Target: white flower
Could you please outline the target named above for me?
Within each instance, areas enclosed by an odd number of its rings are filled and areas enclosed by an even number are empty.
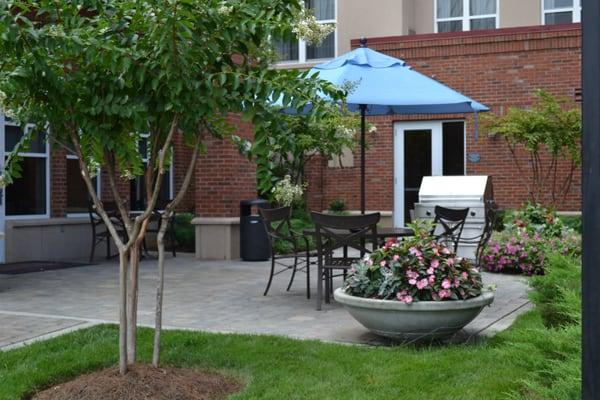
[[[377,128],[376,125],[371,125],[368,131],[370,133],[375,133],[377,132]]]
[[[304,8],[299,14],[298,19],[292,29],[293,33],[308,44],[313,46],[318,45],[335,30],[335,24],[327,24],[319,23],[312,11]]]
[[[227,6],[224,4],[223,4],[217,9],[218,14],[225,16],[230,15],[233,11],[233,6]]]
[[[288,175],[286,175],[283,180],[279,181],[272,189],[273,196],[278,203],[283,206],[290,206],[295,203],[301,200],[303,195],[304,189],[304,185],[296,185],[291,182],[291,177]]]

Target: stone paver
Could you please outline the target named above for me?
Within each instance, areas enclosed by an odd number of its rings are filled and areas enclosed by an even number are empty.
[[[287,272],[275,277],[268,297],[262,296],[269,269],[269,262],[252,263],[237,261],[197,261],[190,255],[183,254],[167,260],[164,313],[164,325],[169,328],[195,329],[204,331],[283,335],[297,338],[356,343],[380,343],[379,339],[353,320],[343,308],[334,302],[324,305],[323,311],[316,311],[314,299],[306,300],[304,274],[298,274],[290,293],[284,290],[289,276]],[[8,344],[83,324],[117,321],[118,266],[113,262],[90,266],[10,276],[0,275],[0,348]],[[497,285],[496,301],[467,327],[463,335],[489,335],[509,326],[514,318],[529,307],[526,291],[527,285],[523,277],[484,273],[484,283]],[[155,260],[144,260],[141,265],[139,313],[139,322],[144,325],[153,325],[156,278]],[[316,288],[313,278],[313,297]]]

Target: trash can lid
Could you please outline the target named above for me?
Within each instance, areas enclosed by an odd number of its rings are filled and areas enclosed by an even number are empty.
[[[240,202],[240,206],[244,206],[263,205],[270,205],[269,201],[264,199],[251,199],[249,200],[243,200]]]

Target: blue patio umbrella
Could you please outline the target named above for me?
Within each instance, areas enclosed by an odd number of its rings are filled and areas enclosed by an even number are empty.
[[[361,213],[365,213],[365,119],[367,115],[412,114],[438,114],[475,113],[489,111],[488,107],[469,98],[441,83],[414,70],[402,60],[377,52],[366,47],[366,39],[362,38],[360,47],[328,62],[316,66],[311,69],[311,74],[317,74],[320,79],[327,80],[340,88],[348,82],[352,83],[352,88],[346,99],[348,107],[351,111],[359,111],[361,115]]]

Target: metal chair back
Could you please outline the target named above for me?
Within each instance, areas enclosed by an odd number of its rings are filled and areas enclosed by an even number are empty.
[[[452,209],[439,206],[436,206],[434,210],[435,214],[434,223],[434,227],[431,233],[435,239],[448,245],[451,242],[453,250],[456,254],[458,246],[469,210],[469,208],[459,209]],[[441,227],[441,232],[437,229]]]
[[[361,253],[361,258],[365,253],[370,253],[377,245],[377,224],[380,220],[380,213],[375,213],[363,215],[349,216],[342,216],[312,212],[311,216],[315,226],[317,252],[318,250],[319,265],[323,268],[340,268],[349,267],[360,258],[355,256],[349,256],[347,250],[352,249]],[[335,256],[335,250],[343,248],[343,254]],[[372,243],[372,249],[367,248],[366,243],[368,242]]]

